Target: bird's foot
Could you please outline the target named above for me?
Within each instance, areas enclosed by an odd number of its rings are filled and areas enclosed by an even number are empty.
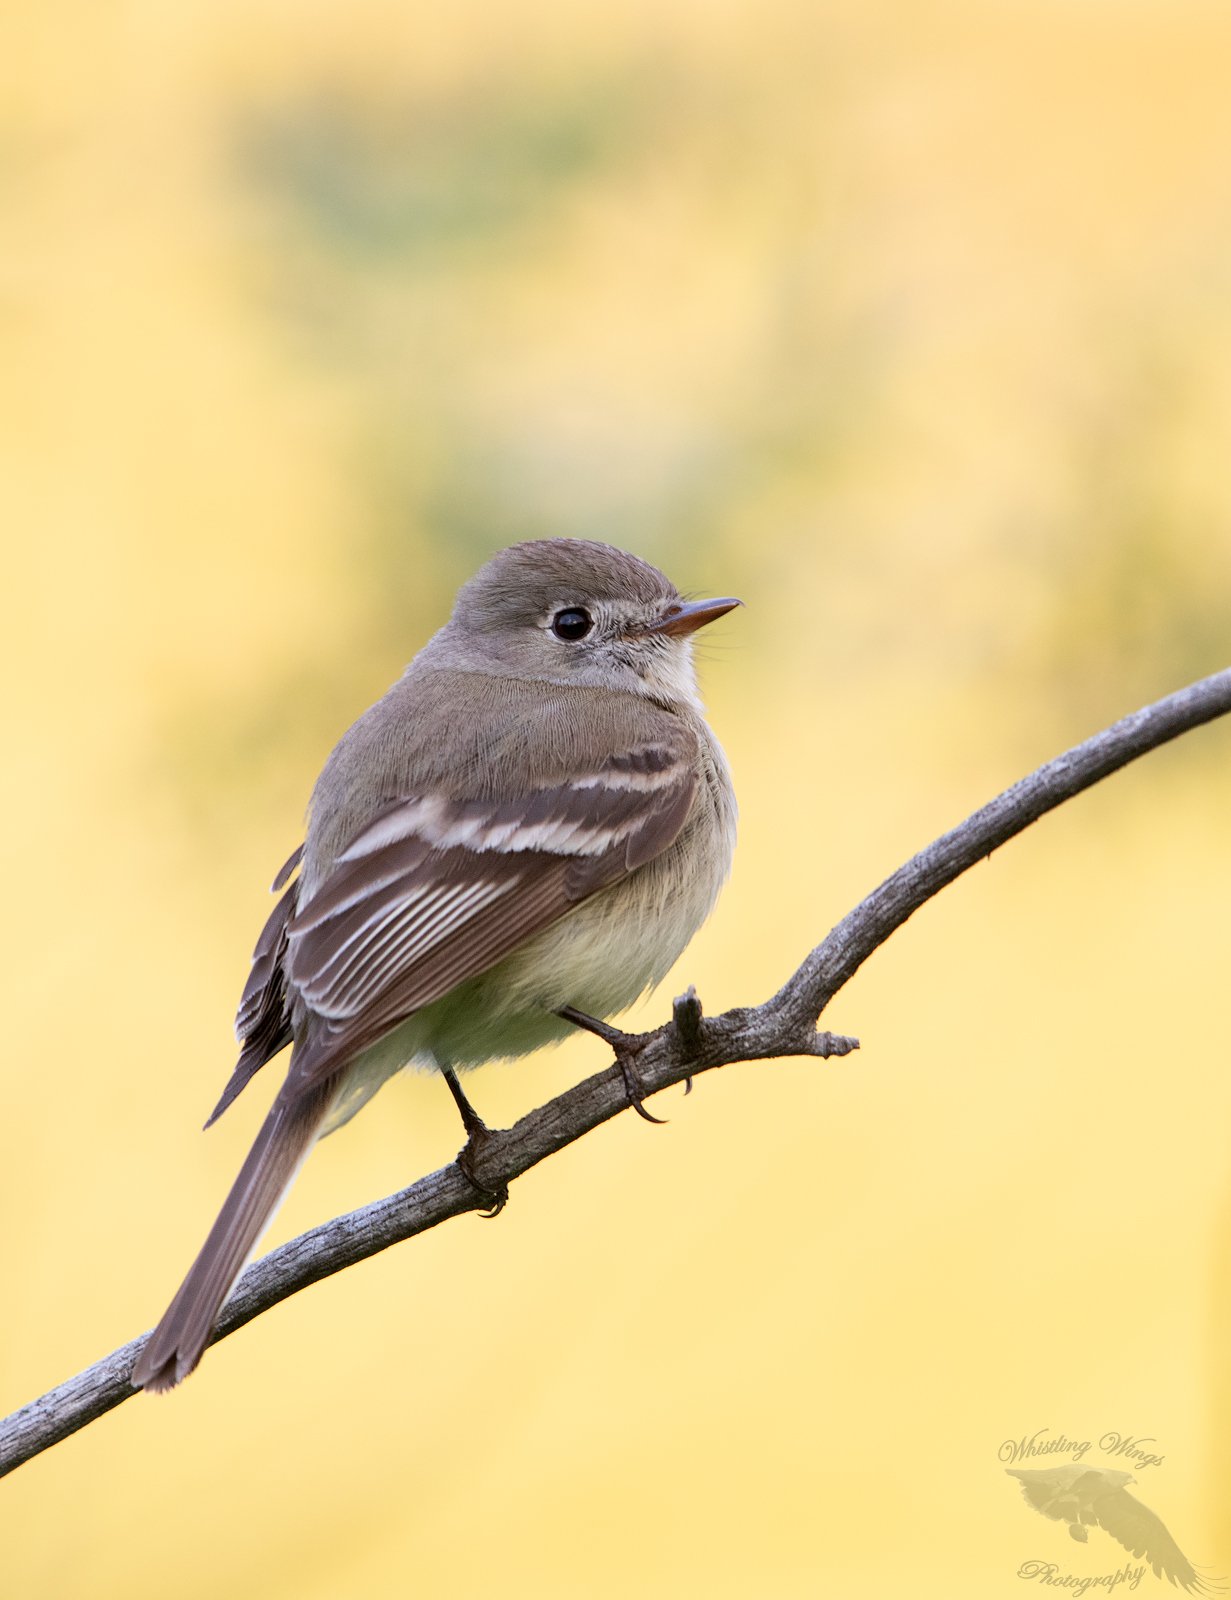
[[[477,1174],[476,1163],[481,1161],[484,1148],[492,1139],[491,1131],[481,1122],[471,1127],[466,1143],[455,1159],[457,1167],[471,1187],[485,1204],[479,1215],[485,1219],[491,1219],[499,1215],[508,1202],[509,1194],[507,1184],[494,1188],[484,1183]]]
[[[645,1108],[641,1083],[637,1076],[631,1058],[627,1055],[617,1053],[617,1062],[620,1068],[629,1105],[647,1122],[657,1125],[664,1125],[668,1119],[656,1117]]]
[[[644,1046],[647,1035],[627,1033],[572,1007],[562,1007],[558,1013],[563,1019],[599,1037],[612,1049],[621,1072],[629,1105],[645,1120],[656,1125],[662,1125],[667,1121],[649,1113],[644,1104],[644,1091],[635,1071],[634,1060]]]
[[[486,1208],[479,1213],[488,1220],[500,1214],[509,1200],[507,1184],[494,1189],[480,1180],[476,1172],[476,1162],[481,1161],[485,1145],[489,1145],[492,1137],[491,1131],[475,1110],[464,1093],[454,1070],[445,1064],[440,1069],[458,1108],[467,1134],[467,1142],[455,1158],[459,1171],[484,1202]]]

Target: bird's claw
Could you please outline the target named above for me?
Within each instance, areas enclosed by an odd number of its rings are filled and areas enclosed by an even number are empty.
[[[471,1129],[467,1142],[456,1158],[456,1165],[468,1184],[485,1203],[479,1214],[485,1220],[493,1219],[500,1214],[508,1203],[509,1193],[507,1184],[494,1189],[480,1180],[475,1169],[475,1159],[481,1156],[482,1148],[490,1136],[487,1128],[481,1125]]]
[[[645,1109],[643,1091],[631,1061],[643,1046],[648,1036],[627,1033],[599,1019],[593,1017],[570,1006],[560,1008],[558,1013],[562,1018],[602,1039],[613,1052],[622,1075],[628,1103],[645,1121],[662,1126],[667,1120],[656,1117]]]
[[[629,1057],[622,1053],[617,1053],[617,1060],[620,1067],[628,1103],[645,1121],[657,1125],[664,1125],[669,1119],[655,1117],[645,1108],[641,1086]]]

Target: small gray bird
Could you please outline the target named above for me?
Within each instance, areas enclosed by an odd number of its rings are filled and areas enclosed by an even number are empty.
[[[1048,1519],[1066,1522],[1071,1538],[1086,1544],[1089,1526],[1101,1527],[1135,1557],[1144,1557],[1157,1577],[1164,1577],[1191,1594],[1210,1594],[1218,1592],[1189,1562],[1159,1516],[1127,1492],[1126,1485],[1137,1481],[1133,1475],[1120,1469],[1094,1468],[1076,1464],[1064,1464],[1044,1469],[1004,1469],[1019,1481],[1027,1502]]]
[[[389,1077],[412,1061],[443,1073],[473,1141],[486,1131],[464,1095],[455,1073],[495,1058],[517,1056],[624,1008],[665,975],[714,904],[733,856],[736,808],[726,761],[703,716],[691,656],[693,632],[739,604],[734,598],[685,602],[663,573],[606,544],[560,539],[521,544],[498,553],[459,593],[451,619],[414,659],[398,682],[348,730],[329,757],[312,795],[305,841],[274,880],[280,899],[258,941],[235,1025],[242,1049],[211,1124],[267,1060],[292,1045],[286,1080],[198,1257],[134,1366],[132,1384],[156,1392],[171,1388],[196,1368],[226,1298],[314,1141],[349,1120]]]

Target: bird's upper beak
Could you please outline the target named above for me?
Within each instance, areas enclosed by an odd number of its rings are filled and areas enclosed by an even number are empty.
[[[743,603],[738,598],[722,598],[674,603],[666,609],[660,618],[645,627],[644,633],[654,635],[682,636],[690,634]]]

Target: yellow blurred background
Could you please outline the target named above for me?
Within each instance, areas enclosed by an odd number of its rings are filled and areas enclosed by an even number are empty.
[[[444,618],[455,586],[502,543],[561,532],[610,539],[662,564],[682,587],[748,601],[703,641],[703,688],[742,796],[742,836],[730,889],[662,992],[632,1017],[649,1026],[691,980],[711,1011],[764,999],[843,912],[905,857],[1031,767],[1127,711],[1227,663],[1231,578],[1231,21],[1224,5],[1176,0],[519,3],[50,3],[7,13],[0,123],[0,515],[6,562],[6,1107],[0,1130],[5,1299],[0,1410],[13,1409],[152,1323],[195,1252],[270,1096],[275,1066],[207,1138],[198,1131],[233,1063],[230,1022],[273,872],[296,843],[309,785],[331,744]],[[521,1181],[498,1223],[463,1219],[297,1297],[223,1344],[171,1399],[136,1399],[18,1472],[0,1490],[4,1596],[335,1600],[403,1596],[1010,1597],[1028,1558],[1077,1576],[1112,1573],[1129,1557],[1100,1530],[1082,1547],[1025,1505],[996,1452],[1023,1433],[1153,1436],[1139,1491],[1194,1562],[1231,1574],[1231,1161],[1227,1031],[1231,728],[1216,725],[1150,757],[1034,829],[928,906],[850,985],[825,1020],[864,1041],[850,1060],[740,1065],[655,1102],[664,1130],[627,1115]],[[311,1160],[277,1223],[274,1241],[403,1185],[453,1156],[460,1132],[442,1084],[408,1075]],[[487,1119],[504,1123],[606,1061],[590,1039],[469,1082]]]

